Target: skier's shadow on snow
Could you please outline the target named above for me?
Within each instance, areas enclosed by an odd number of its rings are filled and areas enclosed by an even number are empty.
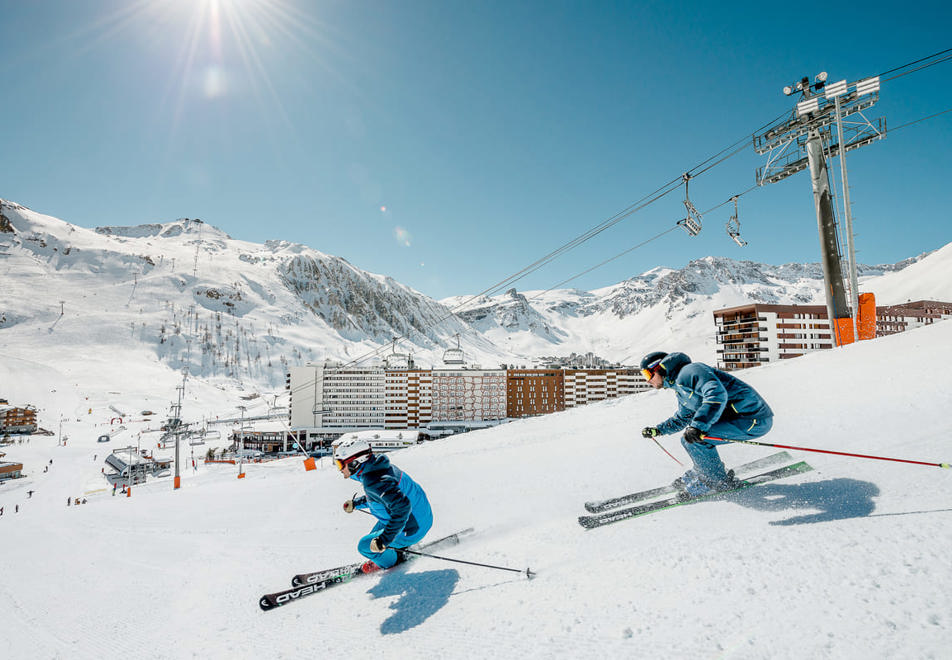
[[[421,624],[445,605],[454,591],[460,579],[458,571],[449,569],[411,573],[386,573],[377,585],[367,591],[375,598],[390,596],[403,596],[389,607],[396,611],[380,625],[381,634],[396,634],[404,632]]]
[[[814,523],[869,516],[875,509],[873,498],[880,494],[879,488],[871,482],[845,478],[838,478],[824,481],[796,484],[765,484],[736,493],[732,499],[743,506],[765,511],[779,511],[803,509],[818,509],[819,513],[813,513],[770,522],[771,525],[785,526]]]

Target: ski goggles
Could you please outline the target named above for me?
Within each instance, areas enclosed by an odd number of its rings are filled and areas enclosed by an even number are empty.
[[[352,462],[353,458],[344,460],[340,459],[334,459],[334,463],[339,471],[343,471],[345,467],[349,467],[350,463]]]
[[[641,372],[646,381],[650,381],[653,376],[658,372],[660,365],[660,360],[659,360],[648,365],[648,368],[641,369]]]
[[[353,456],[347,459],[334,459],[334,463],[339,471],[343,471],[345,467],[349,468],[352,473],[356,472],[359,468],[367,454],[366,453]]]

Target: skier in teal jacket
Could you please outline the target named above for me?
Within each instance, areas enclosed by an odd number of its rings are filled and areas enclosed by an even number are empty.
[[[357,509],[366,509],[378,520],[373,529],[358,542],[358,551],[370,560],[363,565],[362,572],[367,573],[394,566],[404,558],[399,549],[408,547],[422,539],[432,526],[433,518],[429,502],[423,489],[408,475],[390,462],[387,456],[374,454],[367,443],[358,439],[346,439],[334,451],[335,462],[344,477],[359,481],[363,486],[365,495],[348,500],[342,505],[345,512],[350,513]]]
[[[695,465],[673,484],[694,497],[730,487],[734,479],[727,473],[715,447],[725,442],[704,437],[709,436],[734,440],[754,439],[765,435],[772,427],[773,413],[766,401],[749,385],[728,373],[698,362],[693,362],[684,352],[667,353],[658,351],[647,354],[641,364],[643,375],[654,389],[673,389],[677,397],[678,409],[676,413],[661,423],[643,429],[642,435],[647,438],[684,431],[682,444]]]

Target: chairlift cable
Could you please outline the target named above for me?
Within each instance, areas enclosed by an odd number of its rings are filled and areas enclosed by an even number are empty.
[[[950,112],[952,112],[952,108],[947,109],[919,119],[911,121],[889,129],[889,132],[892,133],[898,130],[909,126],[941,115]]]
[[[665,235],[678,229],[677,224],[651,238],[631,247],[620,253],[596,265],[565,280],[534,296],[531,300],[535,300],[547,293],[562,286],[571,281],[589,273],[606,264],[654,241],[659,239]]]
[[[898,71],[933,58],[952,52],[952,48],[944,50],[897,67],[893,68],[877,75],[881,78],[896,71]],[[886,80],[891,80],[915,71],[917,71],[926,67],[920,67],[918,68],[892,77]],[[931,66],[942,62],[952,56],[948,56],[941,60],[931,63],[925,66]]]

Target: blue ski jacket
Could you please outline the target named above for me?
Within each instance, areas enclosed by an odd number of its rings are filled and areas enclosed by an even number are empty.
[[[404,472],[392,464],[387,456],[381,454],[374,456],[362,465],[358,471],[350,477],[363,485],[365,495],[353,500],[355,508],[368,509],[377,519],[386,524],[378,539],[382,545],[389,546],[402,531],[407,537],[415,534],[420,528],[420,521],[432,520],[432,513],[424,490]]]
[[[673,434],[688,426],[693,426],[703,433],[708,431],[715,422],[733,420],[741,418],[761,421],[773,416],[772,411],[764,399],[749,385],[728,373],[698,362],[692,362],[685,353],[675,352],[666,356],[660,363],[664,370],[663,388],[674,389],[678,402],[678,409],[675,414],[656,426],[661,434]]]

